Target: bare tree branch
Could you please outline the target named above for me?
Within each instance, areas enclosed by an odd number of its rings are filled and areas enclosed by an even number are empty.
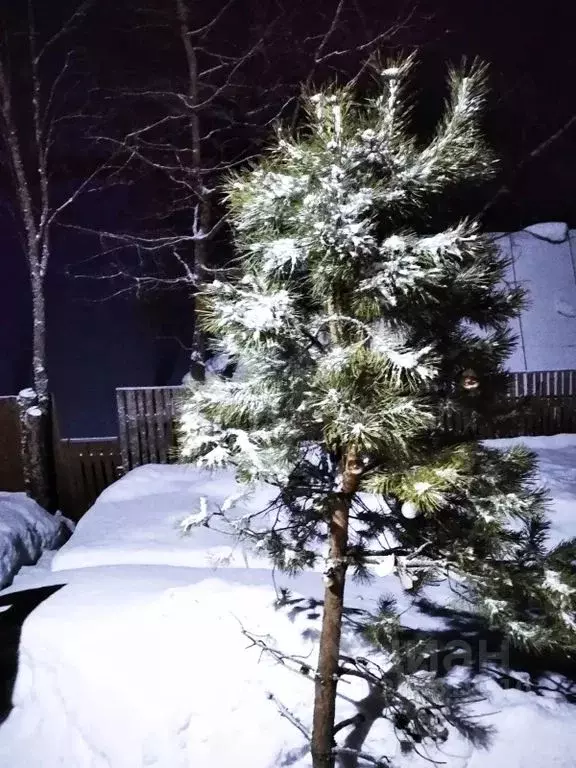
[[[276,706],[281,717],[286,719],[299,730],[302,735],[310,742],[311,735],[309,731],[299,719],[281,702],[278,699],[272,692],[267,692],[267,698],[275,703]]]
[[[515,167],[513,177],[517,177],[524,167],[544,153],[549,147],[571,129],[576,123],[576,113],[570,117],[553,133],[540,143],[530,152],[525,156],[519,164]],[[479,213],[479,217],[483,217],[503,196],[510,193],[510,184],[505,182],[496,192],[484,206]]]

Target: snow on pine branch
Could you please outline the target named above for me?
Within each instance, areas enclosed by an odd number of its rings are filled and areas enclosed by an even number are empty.
[[[287,289],[269,290],[255,277],[246,275],[238,285],[225,284],[220,281],[214,281],[207,287],[206,294],[212,297],[218,293],[218,313],[213,315],[211,324],[215,333],[224,333],[232,328],[243,342],[256,343],[265,338],[267,334],[273,335],[291,323],[295,312],[294,302]]]

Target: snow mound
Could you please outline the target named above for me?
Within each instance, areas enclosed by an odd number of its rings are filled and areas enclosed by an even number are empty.
[[[561,243],[567,240],[569,232],[567,223],[561,222],[545,222],[543,223],[539,223],[525,227],[523,231],[530,233],[540,239],[543,239],[553,243]]]
[[[21,567],[36,562],[44,550],[55,549],[63,542],[66,534],[66,527],[61,516],[53,516],[40,507],[37,503],[22,493],[0,492],[0,587],[6,586]]]
[[[232,472],[211,473],[188,465],[146,465],[133,470],[104,491],[93,506],[79,522],[73,536],[57,553],[51,565],[55,572],[84,567],[131,564],[199,567],[268,567],[268,560],[254,555],[233,540],[230,529],[225,524],[208,527],[197,525],[188,536],[182,532],[181,524],[188,516],[201,513],[201,499],[207,499],[209,514],[218,510],[228,498],[242,493],[243,489],[236,481]],[[273,488],[262,486],[227,513],[232,517],[239,517],[247,513],[265,509],[278,493]]]
[[[234,768],[310,768],[304,737],[278,711],[279,702],[309,728],[311,720],[312,681],[278,664],[252,644],[243,629],[314,666],[318,631],[318,611],[311,602],[304,611],[275,609],[276,587],[289,586],[294,596],[318,599],[324,590],[320,574],[307,572],[291,580],[258,567],[222,567],[217,574],[203,566],[202,545],[208,553],[225,542],[201,538],[207,534],[199,527],[191,538],[181,538],[171,524],[195,506],[201,493],[216,504],[236,486],[226,472],[214,477],[190,468],[148,466],[132,472],[108,489],[79,525],[71,541],[53,558],[66,567],[48,571],[49,557],[43,557],[40,566],[24,569],[0,598],[0,610],[46,585],[63,585],[29,614],[22,627],[18,670],[10,715],[0,727],[0,766],[8,768],[143,768],[201,768],[230,766]],[[496,731],[488,751],[476,749],[453,732],[442,748],[422,756],[401,754],[397,738],[385,721],[376,722],[364,750],[373,755],[387,755],[398,768],[423,768],[435,760],[449,768],[570,768],[576,753],[576,709],[561,696],[562,679],[542,687],[539,696],[514,688],[504,690],[488,678],[477,681],[485,698],[475,704],[471,714]],[[539,454],[541,479],[552,490],[553,543],[576,533],[576,436],[562,436],[488,441],[501,449],[523,442]],[[366,584],[350,582],[346,598],[349,608],[371,607],[383,592],[398,596],[405,624],[422,627],[425,623],[393,576]],[[350,717],[367,692],[361,680],[342,687],[337,718]],[[136,561],[138,542],[145,549],[144,560],[166,558],[167,565],[95,565],[118,554]],[[369,654],[358,638],[346,633],[343,644],[347,652]],[[192,549],[187,567],[176,567],[186,546]],[[431,597],[444,602],[442,586],[431,588]],[[142,538],[136,536],[140,514]],[[174,560],[168,556],[172,541]]]
[[[271,573],[250,569],[221,571],[218,578],[201,569],[148,566],[120,566],[68,571],[66,584],[30,613],[21,630],[18,673],[9,716],[0,728],[0,765],[12,768],[142,768],[202,768],[228,766],[239,768],[311,767],[304,737],[277,710],[283,705],[309,728],[311,723],[312,681],[276,663],[252,644],[242,630],[302,659],[305,664],[314,667],[318,622],[305,611],[295,616],[274,608],[275,593]],[[439,752],[430,750],[426,757],[401,755],[398,741],[387,722],[377,721],[364,748],[369,754],[390,756],[398,768],[425,768],[433,758],[449,768],[569,768],[576,750],[576,710],[554,697],[501,689],[489,679],[478,682],[485,699],[475,704],[471,714],[497,730],[489,752],[474,749],[454,732]],[[350,717],[367,691],[361,681],[351,681],[338,702],[338,719]],[[319,574],[306,574],[295,583],[299,594],[322,591]],[[366,654],[359,641],[349,635],[344,638],[346,652]],[[62,574],[51,573],[36,585],[57,583]],[[4,596],[3,601],[18,600],[18,591]],[[33,581],[27,577],[26,589],[33,590]],[[538,732],[537,744],[529,737]]]
[[[278,635],[287,650],[311,656],[312,642],[303,638],[301,627],[273,609],[274,593],[269,583],[236,584],[206,577],[194,584],[196,571],[169,568],[144,570],[126,568],[93,571],[90,578],[65,587],[39,606],[24,624],[20,644],[20,666],[13,698],[14,709],[0,731],[0,765],[15,768],[54,768],[65,765],[77,768],[139,768],[146,766],[177,768],[224,766],[259,768],[276,765],[280,754],[299,741],[292,725],[281,719],[266,695],[268,689],[284,691],[290,705],[300,710],[310,700],[311,684],[262,656],[241,633],[242,625],[261,635]]]

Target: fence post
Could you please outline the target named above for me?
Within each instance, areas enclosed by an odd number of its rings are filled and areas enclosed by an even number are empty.
[[[55,472],[51,428],[51,404],[49,398],[46,403],[40,403],[37,393],[32,388],[21,390],[18,396],[18,401],[21,429],[21,447],[25,486],[27,494],[48,511],[55,511],[57,504],[55,488]]]

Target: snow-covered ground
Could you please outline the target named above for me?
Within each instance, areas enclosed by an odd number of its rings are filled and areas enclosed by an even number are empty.
[[[20,605],[51,585],[62,585],[30,612],[21,629],[18,669],[11,710],[0,730],[0,768],[142,768],[266,768],[310,765],[303,735],[277,711],[280,701],[306,725],[310,724],[312,682],[276,663],[250,644],[242,629],[263,636],[286,652],[302,656],[313,666],[318,626],[315,609],[289,612],[274,609],[275,587],[289,586],[295,594],[319,598],[323,589],[319,573],[305,573],[292,581],[263,567],[263,563],[232,552],[227,537],[199,527],[188,537],[181,537],[177,523],[198,509],[201,494],[216,502],[234,490],[227,475],[200,480],[194,469],[149,466],[135,471],[107,490],[78,527],[71,540],[53,557],[46,553],[35,567],[22,568],[11,587],[0,593],[0,627]],[[556,677],[543,684],[550,689],[539,696],[514,688],[504,690],[486,676],[478,682],[486,698],[473,706],[480,722],[495,729],[488,752],[474,748],[454,733],[439,751],[427,754],[450,768],[565,768],[576,764],[576,711],[552,685]],[[553,493],[553,540],[576,534],[576,437],[559,436],[524,440],[540,454],[542,478]],[[366,585],[351,584],[346,597],[350,606],[369,607],[382,592],[398,594],[406,623],[418,624],[425,620],[400,592],[396,578],[390,577]],[[402,768],[431,765],[425,757],[401,756],[397,739],[385,722],[378,722],[371,733],[365,751],[392,756]],[[366,694],[362,682],[341,686],[340,715],[353,714],[354,701]],[[350,650],[358,650],[359,640],[347,635],[345,642]],[[491,441],[501,445],[515,441]]]
[[[44,551],[54,549],[63,543],[67,530],[62,517],[49,514],[34,501],[22,493],[0,492],[0,587],[9,584],[16,572],[24,565],[35,563]]]
[[[214,475],[187,465],[146,465],[135,469],[104,491],[88,514],[79,521],[73,537],[57,554],[52,565],[53,571],[105,565],[166,565],[202,568],[218,565],[236,567],[267,567],[267,560],[257,558],[240,547],[234,547],[230,536],[220,534],[205,526],[195,528],[193,536],[183,536],[181,524],[188,516],[201,513],[201,500],[206,498],[208,515],[224,504],[226,499],[242,493],[242,487],[235,482],[233,473],[221,471]],[[264,509],[275,497],[274,489],[262,487],[260,491],[239,502],[228,512],[232,516],[239,517],[252,509]]]

